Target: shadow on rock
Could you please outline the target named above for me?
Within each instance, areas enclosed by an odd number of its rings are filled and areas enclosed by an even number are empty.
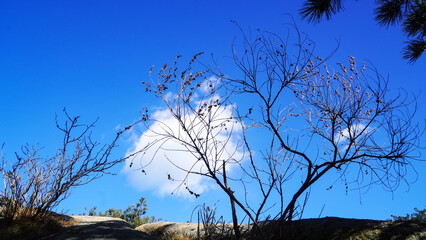
[[[99,240],[137,240],[135,239],[142,240],[159,240],[156,238],[151,236],[146,233],[133,229],[130,224],[124,221],[120,220],[106,220],[108,221],[88,222],[80,222],[74,225],[69,227],[62,233],[49,236],[41,239],[44,240]]]

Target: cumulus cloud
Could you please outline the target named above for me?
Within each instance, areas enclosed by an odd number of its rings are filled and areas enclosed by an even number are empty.
[[[188,170],[197,173],[206,173],[207,169],[202,161],[198,159],[199,155],[191,146],[183,143],[191,140],[184,130],[168,109],[162,109],[151,114],[151,118],[156,120],[146,131],[142,132],[138,138],[134,140],[132,148],[128,150],[127,156],[150,145],[149,149],[128,159],[122,171],[127,177],[131,185],[140,191],[151,191],[160,196],[164,196],[173,193],[185,198],[193,197],[186,188],[198,194],[203,193],[213,187],[213,183],[203,176],[195,174],[187,174]],[[213,107],[208,111],[213,114],[200,118],[198,114],[193,112],[186,114],[181,118],[192,133],[192,137],[196,136],[200,145],[207,156],[213,169],[220,172],[223,161],[227,160],[227,172],[232,170],[236,162],[243,158],[243,154],[240,148],[239,134],[241,130],[241,125],[233,119],[232,106],[213,105],[219,96],[214,96],[210,99],[194,101],[196,105],[201,106],[209,102]],[[210,129],[208,133],[204,123],[207,120],[211,122]],[[168,138],[175,135],[176,139]]]
[[[334,138],[336,144],[341,146],[340,151],[344,151],[348,148],[349,144],[349,139],[356,139],[360,140],[363,137],[371,133],[372,133],[373,129],[371,127],[367,127],[363,124],[361,123],[357,123],[359,124],[354,124],[350,126],[350,127],[343,130],[336,134]]]
[[[215,77],[211,77],[201,84],[200,91],[203,93],[207,93],[212,89],[216,87],[220,82],[220,78]]]

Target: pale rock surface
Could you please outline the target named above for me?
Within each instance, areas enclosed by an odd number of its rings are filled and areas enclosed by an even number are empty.
[[[140,226],[135,229],[141,231],[148,233],[150,235],[157,237],[161,239],[198,239],[198,237],[203,237],[207,235],[211,236],[222,237],[229,235],[232,231],[232,224],[209,225],[208,229],[204,228],[203,224],[191,223],[162,222],[157,222],[153,223],[148,223]],[[248,228],[246,226],[242,226],[242,231]]]

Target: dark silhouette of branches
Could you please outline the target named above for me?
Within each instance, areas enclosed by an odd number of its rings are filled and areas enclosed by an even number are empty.
[[[348,175],[355,174],[354,182],[361,187],[379,184],[389,191],[395,190],[412,167],[411,161],[421,159],[418,151],[421,146],[420,137],[425,129],[412,121],[416,109],[415,98],[411,99],[403,90],[396,94],[389,91],[387,82],[374,67],[369,67],[364,63],[357,65],[354,57],[349,57],[349,64],[337,63],[337,68],[329,67],[325,58],[313,57],[313,48],[309,48],[309,41],[296,37],[301,50],[294,58],[290,57],[286,42],[282,41],[276,34],[260,32],[252,41],[243,36],[240,52],[234,46],[233,61],[241,73],[242,78],[231,78],[226,74],[219,71],[217,75],[223,77],[223,85],[238,90],[233,93],[245,95],[252,100],[257,99],[259,105],[251,110],[259,112],[258,116],[245,117],[242,121],[254,121],[256,127],[270,133],[272,151],[265,157],[283,163],[288,162],[286,173],[302,172],[303,181],[295,193],[278,192],[285,196],[291,196],[291,200],[278,215],[281,221],[291,221],[299,204],[301,213],[306,202],[306,198],[298,204],[299,200],[314,183],[331,172],[336,172],[341,179],[347,179]],[[276,181],[270,183],[279,187],[282,182]],[[274,176],[274,171],[269,171],[270,176]]]
[[[235,195],[229,184],[230,179],[227,175],[227,168],[232,165],[239,166],[241,160],[237,153],[238,149],[228,149],[232,143],[232,138],[241,124],[232,116],[233,106],[229,104],[227,97],[219,96],[219,79],[209,79],[205,77],[206,71],[193,71],[192,66],[201,53],[195,55],[184,70],[180,72],[176,60],[172,66],[165,65],[160,70],[156,79],[151,79],[150,83],[144,82],[147,91],[162,99],[169,113],[178,123],[178,129],[173,129],[165,123],[155,119],[145,118],[148,130],[157,137],[154,141],[147,144],[145,148],[138,150],[139,153],[147,151],[154,147],[171,152],[183,150],[179,149],[169,149],[163,146],[170,141],[178,143],[196,159],[190,168],[183,168],[176,159],[168,160],[177,168],[187,173],[186,178],[181,181],[181,186],[184,185],[189,193],[196,196],[199,196],[186,185],[187,177],[191,174],[201,175],[210,178],[228,195],[232,209],[234,224],[234,229],[236,236],[240,236],[235,206],[239,206],[253,221],[257,225],[256,219],[252,214]],[[160,129],[150,129],[151,123],[158,124]],[[169,180],[177,180],[168,175]],[[170,88],[172,95],[167,94]],[[150,159],[147,164],[154,160]],[[241,145],[237,143],[237,148]]]
[[[401,24],[404,31],[409,39],[406,46],[402,51],[404,60],[405,58],[409,63],[413,63],[420,58],[426,48],[425,36],[426,30],[426,5],[425,1],[419,0],[376,0],[377,6],[375,10],[376,17],[375,19],[381,27],[386,27],[393,25]],[[300,13],[308,22],[320,22],[323,16],[328,20],[335,14],[344,9],[342,0],[306,0],[301,8]]]
[[[325,15],[325,17],[327,20],[331,19],[332,15],[336,14],[337,13],[343,9],[343,5],[342,0],[307,0],[306,2],[305,0],[303,7],[300,11],[300,13],[307,21],[312,22],[320,22],[322,17]]]
[[[371,64],[357,64],[354,57],[349,57],[347,64],[337,63],[336,67],[328,65],[327,60],[314,55],[315,44],[300,32],[295,25],[289,25],[289,36],[281,37],[277,34],[258,30],[247,34],[237,25],[242,32],[241,40],[233,43],[231,58],[239,73],[226,74],[217,63],[206,71],[193,70],[198,54],[192,59],[187,67],[180,71],[176,61],[172,66],[165,65],[151,82],[144,82],[147,91],[162,99],[168,112],[179,124],[178,130],[158,120],[145,116],[146,126],[151,135],[157,136],[156,140],[147,144],[138,154],[154,149],[156,153],[146,164],[154,161],[158,152],[189,151],[195,160],[191,168],[180,167],[181,160],[168,158],[172,164],[186,173],[201,175],[212,179],[229,198],[231,207],[236,239],[241,238],[236,208],[240,209],[253,225],[256,236],[266,238],[260,223],[265,220],[277,220],[280,229],[297,217],[301,218],[310,195],[310,188],[325,176],[333,176],[344,181],[346,186],[353,184],[358,188],[379,184],[391,192],[396,189],[412,168],[411,161],[419,159],[420,138],[424,128],[414,122],[413,117],[416,109],[415,100],[402,91],[396,93],[389,91],[387,82]],[[178,143],[185,149],[170,149],[164,146],[170,141]],[[238,173],[230,175],[227,171],[231,167],[238,167]],[[243,99],[249,99],[252,105],[247,107]],[[181,183],[186,186],[187,177]],[[230,144],[237,139],[239,144]],[[290,190],[289,185],[297,190]]]

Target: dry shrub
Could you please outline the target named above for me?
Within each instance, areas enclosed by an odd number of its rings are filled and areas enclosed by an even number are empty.
[[[42,237],[57,233],[63,230],[64,228],[75,224],[75,220],[70,217],[63,215],[52,213],[36,217],[29,215],[25,216],[21,214],[13,219],[12,221],[8,219],[0,219],[0,239],[6,240],[10,239],[17,240],[38,239]]]
[[[62,140],[54,153],[49,156],[42,154],[43,147],[26,145],[22,146],[20,153],[15,153],[15,158],[6,157],[1,150],[0,163],[0,175],[2,179],[0,186],[0,197],[1,239],[32,239],[36,236],[60,230],[63,226],[68,224],[63,215],[59,215],[52,212],[58,205],[62,201],[68,197],[72,188],[86,184],[108,173],[111,168],[117,164],[123,162],[126,158],[110,160],[111,151],[116,148],[119,137],[133,126],[128,126],[122,131],[118,131],[115,136],[109,144],[102,144],[92,139],[92,131],[97,120],[89,124],[80,123],[79,116],[71,117],[64,108],[64,123],[60,124],[56,116],[56,126],[63,136]]]

